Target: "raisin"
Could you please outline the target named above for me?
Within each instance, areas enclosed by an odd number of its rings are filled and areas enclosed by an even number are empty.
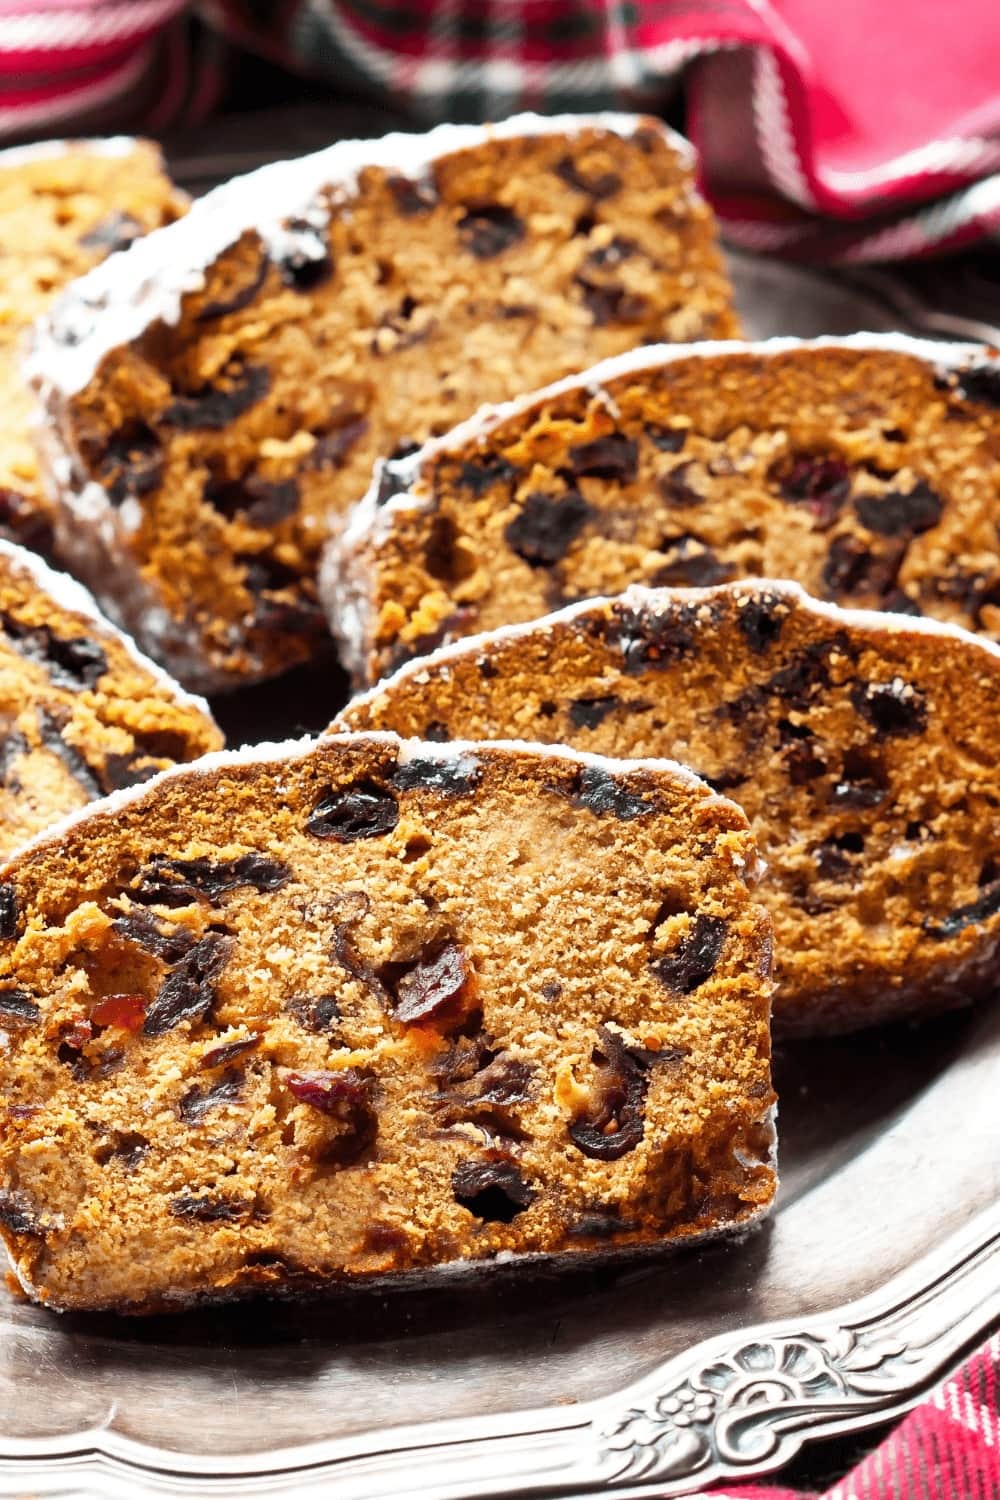
[[[262,1038],[259,1034],[252,1034],[211,1048],[204,1052],[199,1059],[198,1066],[201,1070],[215,1069],[227,1065],[254,1050],[260,1045]]]
[[[622,1219],[616,1205],[612,1205],[606,1208],[602,1206],[594,1211],[582,1214],[580,1218],[566,1227],[566,1237],[606,1240],[622,1234],[636,1232],[641,1227],[640,1221],[633,1219]]]
[[[477,991],[474,971],[466,955],[455,941],[446,941],[428,948],[414,959],[384,965],[379,976],[387,986],[393,998],[393,1017],[402,1024],[413,1024],[455,1018],[457,1012],[466,1010],[476,997]]]
[[[657,570],[653,582],[659,586],[677,586],[706,587],[727,580],[732,572],[730,566],[720,561],[712,549],[691,536],[685,535],[671,540],[671,552],[666,563]]]
[[[248,282],[222,297],[203,304],[196,315],[196,322],[212,321],[242,310],[252,302],[263,286],[270,268],[270,259],[265,255],[260,258],[253,274]]]
[[[113,1139],[102,1144],[95,1152],[95,1158],[100,1165],[115,1165],[127,1172],[133,1171],[142,1163],[151,1148],[148,1139],[140,1134],[131,1132],[113,1132]]]
[[[833,538],[822,571],[823,584],[835,595],[848,594],[864,590],[883,595],[894,587],[906,543],[901,543],[891,551],[882,554],[874,553],[859,540],[846,533]]]
[[[946,372],[945,378],[948,385],[953,387],[961,399],[980,403],[992,407],[1000,408],[1000,364],[992,364],[976,367],[971,367],[955,372]]]
[[[610,694],[605,696],[575,699],[569,706],[568,715],[573,727],[579,729],[595,729],[612,713],[621,705],[621,700],[616,695]]]
[[[673,951],[656,958],[650,966],[657,979],[668,989],[678,993],[689,994],[702,985],[714,972],[724,947],[727,924],[723,918],[698,912],[687,934]]]
[[[187,1091],[178,1102],[178,1114],[187,1125],[200,1125],[212,1110],[237,1100],[242,1092],[244,1076],[241,1072],[233,1071],[226,1074],[203,1089],[196,1086]]]
[[[882,598],[880,608],[885,611],[918,617],[922,615],[920,604],[909,596],[903,589],[897,587],[892,589]]]
[[[656,477],[656,486],[658,493],[669,506],[676,508],[683,508],[701,504],[706,499],[705,495],[688,484],[685,477],[692,469],[691,463],[684,462]]]
[[[0,990],[0,1029],[14,1030],[32,1027],[38,1023],[41,1013],[37,1002],[26,990],[14,987]]]
[[[503,1054],[497,1056],[487,1053],[489,1061],[472,1073],[468,1079],[462,1080],[450,1095],[446,1094],[439,1097],[457,1099],[470,1105],[489,1104],[507,1105],[531,1099],[534,1074],[531,1064]]]
[[[386,180],[386,185],[393,197],[397,208],[405,217],[414,217],[431,211],[439,201],[435,185],[428,179],[413,179],[400,175],[391,175]]]
[[[585,265],[599,270],[620,265],[636,254],[639,248],[635,241],[625,237],[616,235],[605,245],[597,247],[587,255]]]
[[[926,728],[927,716],[923,696],[899,677],[887,683],[853,683],[850,692],[851,705],[882,735],[909,736],[920,734]]]
[[[754,598],[741,601],[737,616],[738,627],[752,650],[759,654],[770,648],[780,636],[787,614],[787,609],[776,594],[762,594]]]
[[[178,395],[161,415],[164,422],[183,431],[202,430],[223,430],[232,422],[249,410],[267,395],[271,386],[270,372],[263,366],[233,364],[222,371],[216,383],[189,394]]]
[[[843,808],[867,808],[877,806],[884,800],[887,793],[884,768],[878,759],[865,750],[852,748],[845,753],[841,776],[830,790],[829,799],[831,805]]]
[[[434,719],[427,722],[424,727],[422,737],[427,741],[434,743],[447,743],[451,737],[447,724],[440,720]],[[396,780],[397,772],[393,779]]]
[[[648,316],[650,309],[647,300],[642,296],[628,292],[625,287],[614,283],[597,284],[582,275],[574,278],[581,291],[582,301],[590,313],[594,325],[600,327],[615,323],[628,325],[641,322]]]
[[[339,467],[343,459],[370,427],[367,417],[359,416],[317,438],[316,442],[307,460],[306,467],[313,470]]]
[[[658,450],[670,453],[680,452],[684,448],[688,435],[688,430],[684,428],[675,428],[667,427],[656,424],[649,424],[646,428],[647,435]]]
[[[113,1027],[129,1031],[138,1031],[144,1024],[146,1016],[146,1001],[144,995],[131,993],[119,993],[105,996],[95,1004],[90,1013],[90,1022],[99,1027]]]
[[[450,796],[470,794],[481,780],[482,770],[476,755],[463,754],[451,758],[437,759],[412,757],[399,764],[393,775],[393,785],[401,792],[415,789],[436,791]]]
[[[35,711],[41,743],[59,758],[86,796],[91,799],[101,798],[104,790],[93,770],[82,754],[63,738],[60,722],[56,715],[45,708],[40,707]]]
[[[635,479],[638,467],[638,448],[635,441],[617,431],[582,444],[572,445],[569,449],[569,465],[577,476],[590,476],[627,482]]]
[[[6,613],[0,616],[0,625],[16,651],[23,657],[46,667],[53,685],[75,691],[95,688],[108,669],[107,657],[101,646],[86,637],[62,638],[46,625],[28,627]]]
[[[622,179],[617,173],[607,170],[589,174],[583,171],[569,155],[559,161],[553,170],[565,184],[595,201],[601,201],[616,195],[622,188]]]
[[[535,1192],[525,1181],[519,1168],[514,1162],[498,1157],[484,1160],[470,1160],[459,1162],[452,1172],[452,1191],[457,1202],[475,1216],[485,1221],[508,1224],[519,1214],[529,1207],[536,1197]]]
[[[849,495],[851,486],[850,472],[845,462],[837,456],[809,455],[783,461],[772,470],[769,477],[776,481],[782,498],[792,503],[804,505],[815,518],[816,529],[823,530],[832,525]]]
[[[188,928],[165,926],[145,912],[139,911],[114,919],[112,924],[113,930],[123,940],[134,944],[150,954],[168,964],[175,963],[187,953],[197,940],[195,936]]]
[[[237,481],[229,482],[210,481],[205,487],[204,496],[207,503],[228,519],[240,514],[249,526],[269,527],[289,518],[298,511],[301,497],[298,482],[293,479],[276,482],[266,481],[255,474]]]
[[[373,1102],[374,1080],[353,1069],[338,1071],[291,1072],[284,1077],[285,1086],[295,1099],[327,1117],[338,1127],[336,1135],[322,1147],[322,1159],[345,1166],[369,1150],[376,1138],[378,1122]]]
[[[985,922],[1000,913],[1000,879],[987,886],[982,895],[972,902],[957,908],[939,922],[928,918],[924,922],[924,929],[933,939],[944,940],[955,937],[967,927]]]
[[[128,248],[136,238],[140,237],[144,232],[141,223],[132,215],[122,211],[113,211],[102,219],[80,238],[79,244],[85,248],[98,250],[108,255]]]
[[[285,285],[299,292],[309,292],[331,278],[334,268],[324,229],[308,218],[295,216],[286,219],[275,234],[269,247],[271,259],[277,267]]]
[[[870,531],[884,536],[918,535],[932,528],[940,521],[944,508],[944,501],[923,480],[919,480],[909,492],[889,491],[879,496],[860,496],[855,501],[855,509],[863,525]]]
[[[215,905],[222,895],[243,886],[248,886],[260,893],[271,892],[282,888],[292,877],[290,866],[261,853],[250,853],[228,861],[214,861],[206,858],[183,860],[154,856],[148,868],[140,874],[137,887],[129,891],[132,900],[140,903],[178,907],[205,900]]]
[[[182,1022],[202,1020],[215,1002],[215,983],[230,957],[234,944],[232,937],[210,932],[199,941],[171,971],[147,1011],[143,1031],[146,1036],[159,1036]]]
[[[805,785],[826,773],[827,765],[816,753],[810,744],[794,743],[786,750],[783,757],[785,767],[791,783],[797,786]]]
[[[458,232],[464,248],[479,259],[490,259],[502,253],[524,238],[525,227],[521,219],[510,208],[500,204],[486,204],[469,210],[458,223]]]
[[[477,461],[465,461],[460,466],[456,482],[464,488],[469,489],[474,496],[479,497],[495,485],[507,483],[515,478],[517,471],[508,461],[497,455],[485,455]]]
[[[341,1019],[341,1011],[336,997],[332,994],[316,997],[301,995],[293,996],[286,1001],[284,1009],[305,1029],[318,1034],[333,1032]]]
[[[253,1200],[203,1194],[183,1193],[176,1196],[170,1201],[169,1210],[174,1217],[206,1223],[219,1222],[241,1222],[253,1216],[255,1208]]]
[[[345,843],[361,839],[385,836],[395,828],[399,817],[398,800],[389,788],[367,777],[350,786],[330,791],[318,801],[306,822],[306,831],[314,837]]]
[[[117,507],[130,497],[139,498],[157,489],[162,481],[165,465],[163,449],[157,434],[145,422],[133,421],[114,432],[95,471],[95,475],[103,487],[112,506]]]
[[[685,605],[656,614],[645,614],[616,604],[612,624],[608,633],[609,644],[617,645],[623,655],[625,671],[631,675],[640,675],[648,668],[665,670],[677,662],[693,655],[697,646],[697,614],[693,607]]]
[[[550,567],[562,559],[594,513],[592,508],[578,492],[570,490],[558,498],[536,491],[527,496],[519,513],[506,527],[504,535],[510,548],[532,567]]]
[[[602,1161],[618,1160],[639,1145],[644,1135],[643,1111],[648,1085],[650,1055],[639,1049],[627,1047],[622,1038],[608,1027],[601,1027],[592,1057],[598,1068],[596,1106],[589,1117],[581,1117],[569,1123],[568,1134],[573,1142],[584,1155]]]
[[[654,811],[654,804],[629,789],[625,782],[608,772],[596,767],[587,767],[576,774],[571,794],[574,804],[585,808],[597,816],[612,815],[620,821],[631,821]]]
[[[26,1194],[16,1190],[0,1189],[0,1224],[4,1225],[11,1233],[38,1236],[44,1233],[31,1203]]]

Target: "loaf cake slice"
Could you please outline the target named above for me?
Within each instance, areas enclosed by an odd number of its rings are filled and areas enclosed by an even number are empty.
[[[0,533],[24,544],[48,550],[51,545],[51,508],[42,490],[31,432],[35,404],[21,374],[21,357],[27,329],[66,284],[142,234],[175,220],[188,202],[167,177],[160,152],[152,143],[125,137],[98,140],[44,142],[0,151]]]
[[[462,641],[407,666],[346,708],[333,727],[363,731],[388,729],[438,739],[522,736],[616,756],[675,756],[744,806],[768,869],[759,894],[771,910],[776,944],[774,1026],[781,1034],[843,1031],[979,999],[994,992],[1000,967],[1000,822],[996,748],[1000,741],[1000,648],[954,627],[816,603],[794,584],[755,581],[700,590],[629,590],[619,598],[578,604],[540,620]]]
[[[0,853],[4,856],[59,818],[111,791],[149,779],[159,771],[218,749],[224,741],[203,700],[188,695],[100,615],[92,599],[77,582],[52,570],[27,550],[0,540]]]
[[[538,616],[576,598],[617,593],[628,585],[703,586],[748,576],[792,577],[817,596],[849,605],[937,617],[1000,638],[1000,361],[986,347],[941,345],[894,336],[859,335],[847,339],[638,350],[507,406],[483,412],[422,452],[385,467],[324,564],[324,595],[346,660],[362,684],[448,639]]]
[[[3,1052],[0,1056],[0,1226],[24,1288],[51,1307],[149,1311],[254,1292],[304,1292],[499,1257],[553,1255],[578,1259],[745,1228],[767,1209],[774,1191],[769,1063],[770,920],[749,894],[758,860],[743,814],[684,769],[662,761],[618,762],[538,746],[404,743],[392,736],[348,736],[209,757],[69,820],[0,870]]]
[[[730,335],[736,326],[710,211],[694,190],[691,150],[657,121],[630,116],[516,118],[499,127],[442,127],[426,135],[340,143],[314,156],[265,168],[205,196],[186,219],[76,285],[54,312],[40,335],[31,365],[49,415],[49,465],[59,501],[59,548],[107,609],[187,684],[211,691],[276,674],[329,641],[314,586],[318,552],[332,519],[365,493],[374,459],[446,430],[485,400],[501,399],[644,341]]]

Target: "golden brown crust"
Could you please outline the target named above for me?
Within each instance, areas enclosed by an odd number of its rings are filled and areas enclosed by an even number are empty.
[[[270,758],[246,754],[170,775],[130,798],[83,816],[0,871],[0,970],[16,978],[0,995],[10,1045],[0,1058],[0,1224],[24,1286],[51,1306],[146,1311],[261,1289],[294,1293],[501,1254],[600,1254],[746,1226],[766,1210],[774,1193],[768,1039],[770,922],[747,892],[756,857],[742,814],[684,772],[585,760],[535,747],[422,747],[358,735]]]

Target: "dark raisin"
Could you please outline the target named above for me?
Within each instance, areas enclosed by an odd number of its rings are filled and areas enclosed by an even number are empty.
[[[24,989],[12,987],[0,990],[0,1029],[23,1029],[36,1025],[40,1019],[40,1009],[34,998]]]
[[[919,617],[922,615],[920,604],[909,596],[903,589],[897,587],[892,589],[882,598],[880,606],[883,611]]]
[[[644,1133],[643,1109],[648,1088],[648,1072],[652,1055],[638,1048],[629,1048],[619,1034],[607,1027],[601,1027],[592,1057],[598,1068],[595,1106],[589,1116],[583,1116],[569,1123],[568,1133],[574,1144],[588,1157],[604,1161],[617,1160],[635,1148],[642,1140]],[[676,1060],[680,1054],[671,1053],[668,1060]]]
[[[656,480],[656,487],[659,494],[668,505],[674,508],[684,508],[701,504],[706,498],[705,494],[688,484],[685,476],[691,472],[692,464],[685,462],[659,475]]]
[[[1000,913],[1000,879],[990,884],[975,901],[957,908],[939,922],[929,918],[924,919],[924,930],[933,938],[943,940],[955,937],[967,927],[985,922]]]
[[[635,441],[618,432],[614,432],[588,442],[569,446],[569,465],[577,476],[590,476],[627,482],[635,479],[638,467],[638,448]]]
[[[698,912],[687,934],[672,951],[653,960],[650,966],[657,979],[669,990],[684,994],[693,992],[713,974],[722,953],[725,941],[727,924],[723,918]]]
[[[658,586],[676,586],[707,587],[726,580],[731,576],[732,570],[730,566],[722,562],[710,548],[692,536],[682,536],[671,540],[667,561],[656,571],[653,582]]]
[[[17,934],[19,915],[19,906],[15,887],[9,883],[0,883],[0,939],[9,940],[14,938]]]
[[[637,253],[638,247],[635,241],[625,237],[616,235],[605,245],[597,247],[586,256],[585,265],[594,269],[600,270],[620,265]]]
[[[809,455],[779,462],[769,475],[776,482],[782,498],[792,503],[804,505],[814,517],[817,529],[823,530],[831,525],[847,499],[851,488],[850,472],[845,462],[837,456]]]
[[[393,785],[401,792],[415,789],[436,791],[448,795],[463,795],[471,793],[481,780],[482,772],[481,766],[476,756],[468,754],[439,759],[412,757],[399,764],[393,775]]]
[[[412,959],[386,963],[378,974],[393,997],[393,1017],[403,1025],[461,1018],[476,997],[475,973],[468,958],[456,941],[447,941],[431,946]]]
[[[595,729],[613,712],[621,705],[621,701],[615,694],[597,697],[575,699],[569,706],[568,714],[571,724],[578,729]]]
[[[469,210],[458,222],[459,236],[465,249],[479,259],[490,259],[502,253],[524,238],[525,227],[521,219],[508,207],[498,204],[486,204]]]
[[[855,501],[855,509],[861,522],[868,530],[884,536],[916,535],[931,529],[940,521],[945,502],[923,480],[919,480],[909,492],[889,491],[879,496],[871,495],[860,496]]]
[[[595,201],[601,201],[616,195],[622,188],[622,179],[618,174],[608,170],[587,174],[569,155],[559,161],[554,169],[555,173],[565,184]]]
[[[332,954],[335,960],[348,974],[373,995],[387,1011],[392,1007],[392,997],[373,965],[360,954],[355,946],[348,922],[341,922],[335,925],[332,944]]]
[[[519,1168],[514,1162],[500,1158],[492,1158],[484,1160],[468,1160],[457,1163],[452,1174],[452,1191],[457,1202],[483,1221],[507,1224],[531,1205],[536,1195],[534,1191],[525,1181]]]
[[[477,497],[482,495],[496,484],[507,483],[515,478],[517,471],[508,461],[498,455],[485,455],[475,461],[465,461],[460,464],[456,482],[464,488],[468,489]]]
[[[345,843],[361,839],[385,836],[395,828],[399,817],[398,803],[394,793],[388,787],[365,777],[351,786],[331,790],[318,801],[306,822],[306,831],[314,837]]]
[[[537,491],[527,496],[519,513],[506,527],[504,535],[510,548],[532,567],[550,567],[562,559],[594,513],[592,508],[578,492],[570,490],[558,498]]]
[[[428,721],[424,727],[422,737],[427,741],[434,743],[447,743],[451,737],[447,724],[440,720],[435,719]]]
[[[221,297],[209,301],[202,305],[196,316],[196,322],[212,321],[242,310],[252,302],[264,284],[271,264],[268,256],[262,255],[259,260],[250,279],[241,286],[238,286]]]
[[[850,697],[853,706],[881,735],[910,736],[920,734],[926,728],[927,716],[923,695],[900,679],[896,678],[887,683],[852,683]]]
[[[464,576],[463,570],[457,546],[461,533],[453,518],[444,514],[437,514],[432,518],[425,550],[425,565],[428,572],[433,578],[453,585]]]
[[[98,776],[104,792],[119,790],[148,781],[165,768],[161,763],[147,759],[141,754],[120,754],[112,752],[105,755],[104,762]]]
[[[232,952],[235,940],[222,934],[209,933],[199,941],[171,971],[148,1009],[142,1031],[148,1036],[160,1036],[183,1021],[199,1021],[208,1014],[215,1000],[215,985]]]
[[[962,369],[956,372],[946,372],[945,377],[948,385],[953,387],[961,399],[980,403],[992,407],[1000,407],[1000,363]]]
[[[267,367],[235,364],[221,371],[216,383],[189,394],[178,395],[162,414],[162,421],[183,431],[200,430],[223,430],[232,422],[249,410],[267,395],[272,385]]]
[[[258,1033],[236,1039],[209,1049],[202,1054],[198,1063],[199,1070],[213,1069],[225,1066],[254,1050],[260,1045],[262,1038]]]
[[[788,611],[778,595],[772,594],[762,594],[740,602],[737,617],[737,624],[752,651],[759,654],[770,648],[780,636]]]
[[[628,325],[642,322],[650,313],[649,302],[639,294],[629,293],[625,287],[614,283],[598,284],[581,275],[574,279],[581,290],[582,301],[590,313],[595,326],[602,327],[611,324],[623,324]]]
[[[816,864],[816,872],[819,878],[836,883],[845,879],[851,874],[851,862],[847,855],[861,852],[855,845],[858,835],[842,835],[824,841],[817,845],[813,851]]]
[[[240,1071],[230,1072],[203,1088],[193,1087],[184,1094],[178,1104],[179,1117],[188,1125],[200,1125],[211,1111],[224,1105],[235,1101],[240,1097],[245,1077]]]
[[[300,503],[299,485],[295,479],[272,482],[252,474],[242,479],[228,482],[211,481],[205,485],[204,496],[206,502],[228,519],[241,515],[248,525],[260,527],[271,527],[297,513]]]
[[[146,1016],[146,1000],[142,994],[130,993],[118,993],[102,997],[93,1007],[90,1014],[90,1020],[93,1025],[102,1028],[113,1027],[128,1031],[138,1031],[144,1024]]]
[[[74,691],[94,688],[108,670],[107,658],[101,646],[86,637],[63,638],[46,625],[28,626],[6,613],[0,617],[0,625],[16,651],[23,657],[45,667],[54,685]]]
[[[38,1236],[44,1232],[27,1195],[17,1190],[0,1189],[0,1224],[4,1225],[11,1233]]]
[[[366,417],[359,416],[332,430],[319,436],[307,459],[305,467],[314,470],[339,467],[347,454],[367,431],[370,423]]]
[[[684,428],[678,428],[668,427],[656,424],[648,424],[646,428],[647,435],[658,450],[670,453],[680,452],[684,448],[688,435],[688,430]]]
[[[187,953],[196,941],[195,935],[187,928],[166,926],[145,912],[137,911],[113,920],[112,927],[116,934],[125,941],[132,943],[168,964],[175,963]]]
[[[486,1104],[504,1105],[526,1101],[531,1098],[534,1072],[530,1064],[504,1054],[497,1056],[488,1053],[490,1060],[455,1088],[453,1096],[471,1105]]]
[[[798,786],[805,785],[825,774],[828,768],[825,762],[816,752],[812,744],[797,742],[787,747],[783,755],[783,762],[791,784]]]
[[[306,1030],[319,1034],[333,1032],[341,1019],[341,1011],[336,997],[332,994],[315,997],[306,995],[294,996],[287,1000],[284,1008]]]
[[[149,1152],[150,1144],[147,1138],[138,1133],[128,1132],[114,1132],[112,1139],[101,1144],[95,1151],[95,1158],[100,1165],[114,1165],[126,1172],[132,1172],[141,1164]]]
[[[577,774],[571,795],[575,804],[588,810],[597,816],[612,815],[620,821],[631,821],[654,811],[654,804],[630,789],[624,781],[608,772],[596,767],[587,767]]]
[[[97,250],[109,255],[128,248],[136,238],[140,237],[144,232],[142,224],[132,215],[123,211],[113,211],[103,218],[81,237],[79,243],[85,248]]]
[[[369,1150],[376,1138],[378,1121],[373,1102],[374,1080],[353,1069],[338,1071],[291,1072],[285,1076],[285,1086],[295,1099],[324,1115],[338,1127],[334,1137],[322,1147],[322,1159],[345,1166]]]
[[[848,534],[843,534],[833,538],[822,571],[823,584],[836,596],[864,591],[884,595],[894,587],[906,544],[902,541],[886,553],[874,553],[858,539]]]
[[[639,1220],[622,1218],[616,1204],[587,1213],[582,1214],[580,1218],[567,1226],[566,1237],[605,1240],[620,1235],[637,1231],[641,1226]]]
[[[157,489],[162,481],[165,464],[163,449],[157,434],[145,422],[133,421],[114,432],[95,471],[95,475],[105,490],[112,505],[118,507],[131,497],[139,498]]]
[[[433,183],[428,179],[414,179],[400,175],[392,175],[386,178],[386,185],[394,198],[397,209],[406,217],[413,217],[431,211],[439,201],[437,191]]]
[[[887,793],[885,770],[878,758],[865,749],[851,748],[845,753],[841,775],[829,792],[829,800],[832,805],[845,808],[867,808],[877,806],[884,800]]]
[[[170,1200],[169,1210],[174,1217],[206,1223],[219,1222],[241,1222],[253,1216],[255,1207],[253,1200],[203,1194],[182,1193]]]
[[[146,870],[140,874],[136,887],[128,892],[132,900],[142,904],[158,904],[170,907],[184,906],[204,899],[215,904],[222,895],[243,886],[248,886],[260,893],[271,892],[282,888],[292,877],[292,870],[285,863],[259,853],[250,853],[227,861],[215,861],[205,858],[184,861],[155,855]]]
[[[625,671],[631,675],[639,675],[649,668],[667,669],[677,662],[693,655],[697,647],[697,613],[690,605],[677,606],[656,614],[644,613],[615,604],[612,623],[608,632],[609,644],[618,645],[624,659]]]
[[[331,278],[334,269],[324,229],[304,217],[290,217],[284,221],[269,247],[272,261],[276,264],[284,284],[299,292],[309,292]]]
[[[86,796],[91,799],[101,798],[104,790],[94,771],[81,753],[63,738],[61,722],[54,713],[40,706],[35,712],[41,743],[58,757]]]

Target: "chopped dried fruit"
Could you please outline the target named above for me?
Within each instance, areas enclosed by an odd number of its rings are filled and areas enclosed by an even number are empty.
[[[132,215],[123,211],[115,210],[108,214],[81,237],[80,244],[89,249],[99,250],[107,254],[121,251],[129,247],[135,239],[144,233],[144,225]]]
[[[855,502],[855,509],[863,525],[871,531],[885,536],[918,535],[937,525],[944,511],[944,501],[921,479],[908,491],[889,491],[879,496],[869,495],[858,497]]]
[[[199,1060],[198,1067],[203,1070],[213,1069],[225,1066],[255,1050],[261,1043],[262,1037],[258,1033],[245,1037],[237,1038],[227,1043],[223,1043],[204,1052]]]
[[[457,943],[450,941],[427,951],[409,962],[390,964],[382,973],[383,980],[392,972],[387,984],[394,996],[393,1016],[404,1025],[440,1020],[446,1015],[453,1018],[459,1010],[466,1009],[475,1001],[477,994],[475,974],[469,959]]]
[[[217,383],[190,394],[178,395],[162,413],[161,421],[182,431],[209,430],[222,430],[264,398],[270,390],[270,372],[263,366],[245,366],[237,364],[221,372]]]
[[[520,1169],[514,1162],[497,1157],[479,1161],[470,1160],[457,1163],[452,1175],[452,1186],[455,1200],[477,1217],[487,1222],[509,1223],[533,1203],[536,1193],[524,1179]]]
[[[927,918],[924,923],[925,931],[933,938],[943,940],[952,938],[970,926],[987,922],[1000,913],[1000,879],[991,883],[975,901],[959,907],[942,919],[937,921]]]
[[[13,1234],[38,1236],[43,1234],[43,1230],[31,1202],[25,1193],[14,1190],[0,1189],[0,1222]]]
[[[470,209],[459,222],[458,229],[462,244],[478,259],[492,259],[523,239],[525,234],[525,225],[513,210],[501,204],[489,204]]]
[[[610,773],[595,767],[587,767],[579,773],[572,796],[575,803],[598,816],[612,815],[622,821],[630,821],[654,812],[654,804],[650,801],[629,789],[626,783]]]
[[[271,263],[267,255],[262,255],[249,279],[241,285],[236,286],[221,297],[214,298],[203,304],[196,315],[196,322],[209,322],[239,312],[252,303],[263,286],[267,278]]]
[[[197,941],[196,935],[189,928],[167,925],[141,910],[116,918],[112,924],[113,930],[123,940],[134,944],[150,954],[168,964],[174,964],[185,955]]]
[[[481,778],[481,768],[475,756],[470,754],[448,759],[422,759],[418,757],[408,758],[399,765],[393,775],[393,785],[401,791],[420,789],[436,790],[448,795],[464,795],[472,793]]]
[[[570,446],[568,455],[569,465],[576,475],[618,480],[622,482],[629,482],[636,477],[638,465],[638,447],[635,441],[618,432],[614,432],[586,443]]]
[[[860,714],[882,734],[908,736],[922,733],[926,727],[927,715],[922,694],[898,677],[887,683],[854,683],[851,688],[851,702]]]
[[[364,779],[351,786],[331,791],[317,803],[306,823],[306,831],[315,837],[343,843],[384,836],[392,831],[398,822],[399,810],[395,795],[389,788],[370,779]]]
[[[202,1020],[211,1009],[216,997],[215,985],[232,952],[234,940],[224,934],[209,933],[174,967],[148,1008],[143,1029],[145,1035],[153,1037],[161,1035],[182,1022]]]
[[[463,461],[459,471],[458,483],[476,496],[481,496],[495,485],[506,484],[516,476],[516,470],[512,464],[497,455],[488,454],[474,460]]]
[[[178,907],[202,900],[215,904],[222,895],[245,885],[261,893],[279,890],[292,878],[292,870],[285,863],[259,853],[250,853],[231,860],[217,861],[206,859],[181,860],[158,856],[140,876],[137,885],[128,891],[132,900],[144,904]]]
[[[600,697],[575,699],[570,705],[568,712],[571,724],[576,728],[596,729],[606,717],[621,706],[621,701],[614,693]]]
[[[113,1027],[136,1032],[143,1027],[146,1017],[146,998],[141,994],[119,993],[105,996],[90,1010],[90,1022],[99,1027]]]
[[[528,495],[519,513],[506,527],[504,535],[509,547],[533,567],[552,566],[564,557],[593,514],[591,507],[578,492],[570,490],[561,496],[555,497],[536,492]]]
[[[37,1002],[26,990],[19,988],[0,989],[0,1029],[19,1029],[36,1025],[40,1019],[41,1012]]]
[[[341,1018],[340,1006],[334,994],[315,997],[304,995],[298,995],[290,998],[285,1004],[285,1010],[307,1030],[320,1034],[334,1031]]]
[[[326,237],[321,226],[304,217],[291,217],[286,219],[274,236],[270,249],[270,258],[277,266],[285,284],[300,292],[311,291],[331,278],[334,268]]]
[[[170,1200],[170,1212],[175,1217],[204,1223],[223,1222],[242,1222],[254,1216],[255,1204],[253,1200],[219,1195],[183,1193]]]
[[[45,667],[54,685],[76,691],[94,688],[109,669],[106,654],[98,643],[85,637],[62,638],[47,625],[27,626],[8,613],[0,616],[0,624],[5,635],[20,655]]]
[[[780,493],[786,501],[803,504],[814,517],[817,529],[823,530],[832,525],[850,493],[851,486],[850,471],[842,458],[834,456],[811,455],[798,458],[774,471]]]
[[[655,959],[650,966],[655,975],[666,988],[682,994],[690,993],[711,977],[722,954],[726,935],[725,919],[704,913],[697,913],[687,934],[673,950]]]
[[[95,471],[96,478],[104,485],[113,506],[120,506],[129,498],[140,498],[158,488],[162,480],[165,464],[162,445],[156,433],[145,423],[136,421],[125,425],[113,434]]]
[[[562,181],[575,190],[598,202],[615,196],[623,186],[621,177],[615,172],[607,169],[594,173],[588,173],[568,155],[558,163],[555,170]]]
[[[245,1076],[239,1072],[230,1072],[203,1088],[193,1087],[184,1094],[177,1105],[180,1118],[188,1125],[201,1125],[209,1113],[225,1105],[236,1102],[240,1098]]]
[[[761,595],[756,598],[747,600],[742,603],[737,616],[737,624],[754,652],[764,652],[778,640],[788,612],[776,595]]]

